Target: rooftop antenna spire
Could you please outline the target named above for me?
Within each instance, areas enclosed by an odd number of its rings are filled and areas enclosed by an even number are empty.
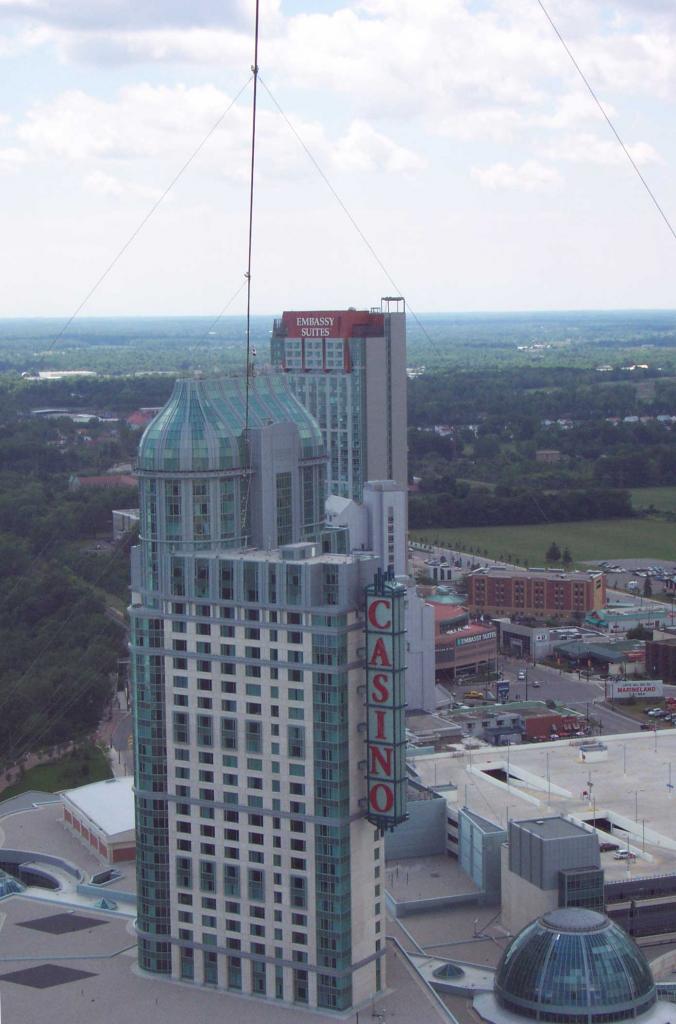
[[[254,189],[256,125],[257,115],[258,56],[259,36],[259,4],[260,0],[256,0],[255,9],[254,50],[254,62],[251,68],[253,79],[252,121],[250,160],[249,206],[248,235],[248,253],[246,277],[247,285],[246,334],[246,371],[247,375],[246,402],[247,419],[246,424],[248,429],[248,407],[249,389],[248,382],[251,375],[251,281],[252,259],[253,221]]]
[[[247,271],[245,275],[247,290],[246,321],[246,363],[245,386],[245,427],[244,432],[245,458],[248,475],[245,498],[242,504],[242,536],[247,532],[248,507],[251,472],[251,451],[249,437],[249,413],[250,383],[254,373],[255,350],[251,345],[251,287],[254,191],[257,102],[259,27],[259,8],[260,0],[256,0],[255,7],[254,50],[254,61],[251,68],[253,79],[252,122],[250,160],[248,243]]]

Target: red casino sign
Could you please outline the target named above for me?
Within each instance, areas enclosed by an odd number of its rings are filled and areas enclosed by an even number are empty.
[[[367,819],[382,830],[390,829],[406,819],[405,708],[405,588],[390,576],[379,573],[372,585],[366,588],[367,764]]]

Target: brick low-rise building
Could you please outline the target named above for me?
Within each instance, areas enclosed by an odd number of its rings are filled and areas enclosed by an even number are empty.
[[[541,619],[556,617],[563,619],[578,619],[590,612],[604,607],[606,602],[606,582],[604,573],[595,571],[585,572],[570,572],[542,569],[507,569],[493,566],[476,570],[467,576],[468,597],[467,604],[471,613],[495,616],[509,616],[520,615]]]
[[[435,615],[435,665],[437,682],[450,682],[478,675],[486,676],[496,670],[497,660],[497,628],[491,623],[470,623],[466,610],[460,607],[432,601]]]
[[[655,678],[659,678],[668,683],[676,683],[676,637],[671,638],[655,639],[646,642],[646,656],[645,661],[646,673]]]

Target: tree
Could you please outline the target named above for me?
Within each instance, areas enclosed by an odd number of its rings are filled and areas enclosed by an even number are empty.
[[[563,551],[562,558],[563,563],[566,568],[570,566],[573,560],[571,553],[568,547],[566,546]]]
[[[640,624],[635,627],[627,631],[626,636],[628,640],[648,640],[652,639],[652,630],[648,629],[641,624]]]
[[[554,540],[548,548],[546,553],[545,558],[548,563],[558,563],[561,559],[561,552],[558,546]]]

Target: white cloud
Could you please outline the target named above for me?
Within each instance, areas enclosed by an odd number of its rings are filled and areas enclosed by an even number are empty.
[[[28,159],[28,155],[25,150],[18,147],[0,147],[0,170],[7,171],[15,171],[27,163]]]
[[[252,21],[252,5],[246,0],[192,0],[188,3],[183,0],[0,0],[0,16],[79,30],[102,30],[133,28],[139,29],[164,27],[173,25],[183,27],[229,25],[245,30]],[[262,0],[263,17],[274,17],[279,7],[278,0]]]
[[[333,151],[333,159],[336,166],[341,169],[361,171],[372,171],[378,169],[393,173],[421,171],[427,162],[416,153],[399,145],[384,135],[376,131],[367,123],[361,120],[355,120],[350,126],[347,132],[338,142]]]
[[[279,0],[267,0],[262,9],[261,72],[283,99],[291,87],[314,97],[323,94],[340,97],[348,118],[418,122],[426,133],[461,140],[512,141],[539,127],[572,129],[594,113],[572,65],[543,15],[523,0],[487,0],[478,10],[472,0],[345,0],[345,6],[327,14],[320,9],[284,18]],[[107,66],[135,62],[241,68],[243,81],[251,60],[251,5],[249,0],[193,0],[0,0],[0,13],[29,12],[43,42],[50,41],[66,59]],[[578,60],[597,90],[667,96],[676,91],[676,37],[648,18],[639,24],[616,19],[619,4],[595,0],[551,0],[549,7],[569,38]],[[650,9],[663,9],[659,0],[651,0]]]
[[[103,100],[78,90],[62,93],[51,102],[34,106],[16,129],[17,140],[34,160],[54,160],[91,163],[96,171],[89,186],[111,195],[122,186],[118,173],[112,176],[98,164],[113,162],[128,169],[133,163],[161,161],[163,182],[190,155],[227,110],[232,98],[213,86],[171,87],[142,84],[123,88],[113,100]],[[358,118],[352,121],[342,135],[330,140],[320,122],[291,117],[292,122],[310,150],[324,166],[350,172],[379,171],[396,174],[421,170],[425,162],[416,154]],[[196,159],[191,171],[238,181],[247,181],[250,138],[250,111],[245,102],[230,109]],[[308,159],[280,116],[272,111],[260,110],[257,132],[261,177],[303,177],[312,172]]]
[[[611,137],[604,139],[590,133],[580,133],[567,136],[548,148],[546,152],[547,157],[554,160],[562,160],[578,163],[588,163],[600,165],[618,165],[626,162],[626,157],[616,140]],[[661,162],[659,155],[653,146],[646,142],[639,141],[631,144],[625,143],[627,150],[637,165]]]
[[[472,168],[472,177],[482,186],[491,190],[497,190],[501,189],[534,192],[547,191],[558,187],[563,180],[556,169],[534,160],[528,160],[517,166],[504,162],[499,162],[485,168]]]
[[[150,188],[144,185],[123,179],[117,176],[111,175],[101,171],[95,171],[84,178],[84,187],[93,194],[115,199],[124,198],[129,196],[154,201],[160,198],[163,190],[156,188]],[[167,203],[173,198],[170,193],[166,198]]]

